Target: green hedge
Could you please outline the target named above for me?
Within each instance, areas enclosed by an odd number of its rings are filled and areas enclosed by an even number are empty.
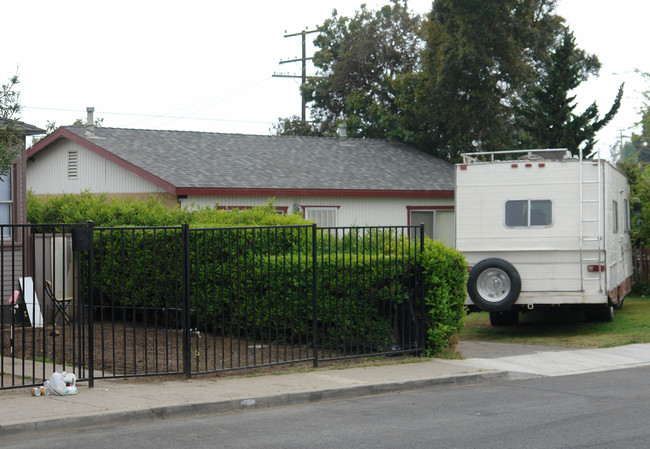
[[[190,255],[192,326],[229,334],[245,330],[247,334],[266,339],[306,343],[310,341],[314,315],[311,282],[313,272],[311,227],[270,227],[303,225],[307,223],[298,215],[283,216],[276,213],[271,202],[265,206],[241,211],[168,209],[155,200],[141,203],[91,195],[87,193],[44,199],[29,196],[28,213],[30,221],[37,223],[54,223],[94,221],[96,228],[129,224],[141,226],[177,226],[183,223],[190,223]],[[364,348],[369,351],[382,351],[395,342],[396,335],[403,332],[396,328],[396,318],[419,312],[416,305],[423,294],[426,306],[426,345],[428,354],[433,355],[453,349],[457,335],[463,324],[467,268],[461,253],[426,239],[423,254],[418,254],[413,241],[407,236],[393,232],[367,228],[339,233],[319,231],[316,243],[317,309],[319,339],[324,347],[343,352]],[[181,308],[181,230],[131,228],[96,230],[94,241],[95,301],[107,307],[129,308],[140,313],[146,309],[174,311]],[[414,277],[424,275],[424,294],[414,288]],[[269,226],[252,230],[241,226]]]
[[[459,252],[446,246],[440,242],[426,239],[422,262],[422,266],[425,283],[425,299],[427,310],[427,351],[429,355],[433,355],[454,349],[457,342],[457,336],[464,326],[464,318],[466,314],[464,303],[466,296],[466,285],[468,273],[468,267],[463,255]]]

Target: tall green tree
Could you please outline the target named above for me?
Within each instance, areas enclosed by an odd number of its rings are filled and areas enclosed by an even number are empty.
[[[556,0],[435,0],[426,20],[409,12],[406,1],[394,0],[379,11],[370,11],[364,7],[352,18],[340,17],[335,13],[319,28],[321,32],[315,43],[319,49],[313,57],[319,74],[302,86],[302,91],[310,105],[315,122],[306,125],[287,118],[276,127],[278,134],[333,135],[339,122],[346,122],[349,136],[389,139],[408,143],[435,155],[453,161],[463,152],[525,148],[540,140],[535,133],[551,126],[566,130],[572,148],[581,145],[585,148],[593,146],[594,134],[616,113],[616,106],[600,120],[595,104],[579,116],[569,107],[565,121],[551,115],[543,96],[554,94],[554,88],[566,89],[556,95],[564,95],[570,107],[574,98],[568,96],[570,89],[598,71],[598,59],[572,46],[570,54],[571,69],[576,69],[578,73],[563,86],[554,84],[564,37],[568,32],[563,19],[555,13]]]
[[[426,123],[427,132],[416,136],[417,145],[452,161],[463,151],[499,150],[513,147],[516,141],[515,109],[527,85],[535,79],[538,68],[545,59],[556,35],[562,28],[562,19],[554,14],[555,0],[436,0],[425,29],[427,40],[423,64],[422,83],[415,89],[419,123]]]
[[[20,83],[17,74],[7,80],[7,82],[0,87],[0,176],[4,176],[9,172],[20,149],[21,140],[16,128],[17,117],[21,108],[19,101],[19,94],[16,90],[16,86]]]
[[[525,148],[567,148],[576,156],[582,148],[585,158],[593,148],[595,141],[595,134],[611,120],[619,109],[623,93],[623,84],[620,88],[611,109],[600,119],[597,106],[594,102],[581,114],[575,114],[576,96],[570,93],[591,75],[597,75],[601,65],[596,56],[588,54],[577,48],[574,35],[566,28],[562,36],[536,81],[528,88],[527,97],[519,109],[518,121],[522,129],[522,140],[521,145]]]

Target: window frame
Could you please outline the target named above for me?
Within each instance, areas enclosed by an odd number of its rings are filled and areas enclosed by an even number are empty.
[[[334,206],[302,205],[303,217],[307,220],[313,221],[318,227],[327,228],[338,227],[339,213],[340,206]],[[308,216],[310,212],[330,212],[334,212],[334,224],[325,226],[319,224],[317,220],[312,219]]]
[[[455,219],[455,207],[450,205],[442,205],[438,206],[407,206],[407,222],[408,226],[416,226],[420,223],[413,223],[412,218],[412,212],[424,212],[433,214],[432,221],[432,234],[431,238],[434,239],[439,236],[437,232],[437,218],[438,213],[450,213],[454,214],[454,221]],[[455,229],[453,229],[453,241],[448,244],[455,244]]]
[[[8,186],[9,192],[9,200],[4,200],[0,199],[0,205],[8,205],[8,223],[0,223],[3,225],[10,225],[14,224],[15,210],[15,188],[14,181],[15,177],[14,168],[13,166],[9,169],[8,173],[0,177],[3,178],[1,186]],[[2,228],[2,233],[0,233],[0,239],[5,240],[5,239],[9,240],[13,237],[11,225]]]
[[[508,228],[528,229],[533,228],[546,228],[554,226],[554,202],[550,199],[512,199],[510,200],[506,200],[504,204],[504,226]],[[508,203],[521,203],[525,201],[526,207],[526,224],[509,224],[508,215]],[[550,207],[550,219],[543,224],[532,224],[532,216],[534,209],[532,204],[537,202],[542,203],[549,203]]]

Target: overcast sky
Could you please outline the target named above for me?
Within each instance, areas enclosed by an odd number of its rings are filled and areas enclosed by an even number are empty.
[[[300,114],[299,79],[272,77],[274,73],[300,74],[300,64],[279,65],[279,61],[300,56],[300,37],[284,38],[285,34],[316,28],[337,9],[340,15],[353,15],[363,1],[337,0],[254,0],[230,1],[186,0],[182,1],[116,0],[100,2],[84,0],[21,0],[2,3],[2,44],[0,75],[2,82],[15,73],[19,73],[23,121],[44,128],[49,119],[61,127],[86,116],[86,106],[93,106],[104,127],[192,130],[233,133],[268,134],[278,118]],[[598,147],[607,153],[620,134],[629,135],[642,105],[641,92],[650,88],[634,70],[650,72],[647,30],[650,2],[630,0],[560,0],[558,11],[574,31],[580,47],[598,56],[603,64],[600,77],[584,84],[577,93],[581,109],[596,101],[602,114],[608,110],[622,81],[627,83],[622,109],[616,119],[600,134]],[[431,0],[409,0],[409,8],[418,13],[427,13],[431,7]],[[364,2],[373,10],[388,0]]]

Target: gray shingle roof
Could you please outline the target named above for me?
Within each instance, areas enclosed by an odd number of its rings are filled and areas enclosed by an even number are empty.
[[[45,134],[46,131],[35,126],[19,121],[13,121],[12,125],[14,129],[22,134],[30,136],[30,135],[34,135]],[[0,117],[0,128],[5,127],[5,120]]]
[[[91,134],[85,126],[64,128],[122,159],[179,188],[295,189],[396,190],[453,190],[453,165],[400,143],[376,140],[228,134],[180,131],[124,129],[94,127]]]

